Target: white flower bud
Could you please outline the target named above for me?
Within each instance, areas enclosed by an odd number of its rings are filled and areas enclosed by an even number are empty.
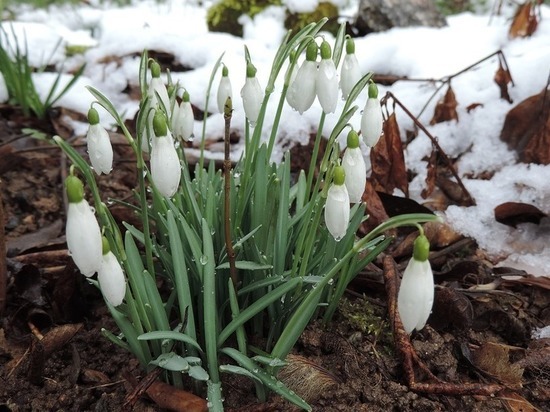
[[[243,100],[243,105],[245,113],[252,127],[254,127],[259,115],[260,110],[263,97],[263,91],[255,74],[256,70],[250,62],[247,71],[247,75],[245,83],[241,91],[241,96]]]
[[[98,272],[98,280],[101,291],[107,302],[113,306],[117,306],[121,304],[124,298],[126,291],[126,282],[122,268],[115,255],[110,251],[102,255],[101,266]]]
[[[290,85],[287,94],[287,100],[290,105],[301,114],[308,110],[312,105],[315,99],[316,95],[317,62],[316,61],[318,50],[317,44],[312,40],[309,44],[306,50],[306,59],[299,68],[297,72],[294,80]]]
[[[344,183],[345,175],[343,168],[340,166],[336,166],[334,174],[334,180],[329,189],[328,188],[327,198],[325,206],[325,223],[330,233],[336,241],[340,241],[345,236],[349,224],[350,206],[349,194]]]
[[[113,157],[113,151],[108,132],[98,123],[96,124],[90,124],[86,137],[87,141],[87,146],[91,164],[95,172],[99,175],[102,173],[109,174],[112,169]]]
[[[220,81],[217,93],[217,99],[218,109],[220,113],[224,114],[224,107],[226,102],[228,98],[233,98],[232,91],[232,87],[231,82],[228,76],[228,71],[226,66],[224,66],[222,72],[222,77]]]
[[[287,101],[291,104],[293,103],[293,108],[302,114],[312,106],[316,96],[316,85],[317,63],[314,61],[309,61],[305,60],[298,70],[295,78],[289,88]]]
[[[361,131],[364,142],[367,146],[372,147],[379,141],[383,128],[383,120],[380,102],[378,98],[378,91],[377,87],[374,83],[370,83],[368,91],[368,98],[364,108],[361,120]]]
[[[346,174],[345,181],[345,185],[349,194],[350,203],[360,203],[365,189],[366,179],[366,164],[361,150],[359,147],[353,148],[348,147],[345,152],[342,159],[342,165],[344,168]]]
[[[102,252],[102,240],[100,228],[93,211],[85,199],[82,199],[78,202],[69,202],[67,214],[66,235],[67,246],[74,262],[82,274],[89,277],[100,269]]]
[[[189,101],[184,99],[179,105],[175,104],[171,124],[173,133],[175,137],[187,141],[191,140],[193,134],[194,128],[194,116],[191,104]]]
[[[343,100],[347,100],[350,93],[353,88],[361,78],[361,72],[358,61],[356,56],[353,52],[352,54],[347,54],[344,58],[341,70],[340,83],[340,87],[342,91]]]
[[[151,175],[153,182],[158,190],[163,196],[170,197],[174,195],[179,186],[181,175],[181,168],[178,155],[169,131],[167,135],[154,138],[152,147],[150,160],[151,170]]]
[[[316,93],[322,108],[325,113],[332,113],[335,111],[338,97],[338,77],[336,68],[334,62],[331,57],[331,51],[329,43],[325,41],[321,45],[321,56],[322,58],[317,71],[316,82]]]
[[[178,188],[181,176],[181,167],[179,159],[173,140],[172,135],[167,126],[166,118],[162,111],[156,111],[153,120],[153,129],[155,137],[153,138],[150,159],[150,166],[151,178],[156,188],[163,196],[170,197],[174,195]]]
[[[429,251],[429,244],[427,238],[423,235],[421,235],[415,240],[413,256],[409,262],[404,272],[398,295],[398,311],[406,333],[411,333],[414,329],[419,330],[425,326],[433,305],[434,297],[434,283],[432,270],[428,259],[427,258]]]

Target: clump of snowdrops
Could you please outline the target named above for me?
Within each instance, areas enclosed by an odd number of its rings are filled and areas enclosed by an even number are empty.
[[[98,273],[97,281],[90,278],[101,290],[121,333],[103,332],[111,341],[135,354],[144,368],[162,367],[164,380],[181,387],[183,373],[197,380],[196,390],[205,390],[210,410],[223,410],[221,373],[241,374],[254,380],[257,396],[264,401],[271,390],[307,411],[311,407],[277,379],[277,372],[308,323],[318,316],[329,322],[348,283],[393,240],[383,235],[388,228],[434,220],[436,216],[420,214],[399,216],[386,221],[363,238],[356,238],[356,231],[365,218],[365,205],[361,201],[367,173],[360,148],[361,139],[374,146],[382,131],[382,114],[371,74],[361,75],[351,39],[346,38],[342,27],[333,45],[317,36],[325,20],[284,39],[275,56],[266,89],[260,86],[251,55],[246,51],[245,83],[241,91],[246,122],[244,151],[233,167],[229,159],[229,136],[233,96],[229,71],[220,58],[214,67],[207,92],[207,103],[218,70],[223,69],[217,93],[219,110],[224,111],[226,140],[224,170],[217,170],[213,161],[205,166],[203,129],[200,160],[192,171],[179,141],[189,139],[193,130],[193,115],[185,85],[173,84],[168,75],[168,87],[162,82],[160,66],[143,55],[140,70],[141,100],[135,136],[131,135],[113,105],[96,89],[89,90],[117,123],[135,153],[138,181],[135,206],[128,205],[141,217],[142,228],[126,224],[122,234],[98,191],[94,173],[109,173],[112,167],[112,152],[107,132],[100,127],[97,109],[89,109],[88,151],[93,170],[83,157],[59,137],[53,138],[75,164],[66,183],[69,201],[67,239],[74,261],[86,277]],[[278,165],[270,162],[285,101],[301,113],[309,109],[316,97],[323,108],[309,168],[292,174],[289,153]],[[325,117],[335,111],[340,88],[346,101],[320,160],[319,149]],[[275,120],[267,141],[262,140],[265,114],[278,77],[285,66],[282,90],[278,90]],[[348,125],[358,108],[353,103],[366,87],[370,91],[361,126],[361,136]],[[92,195],[98,220],[85,198],[80,173]],[[342,159],[338,137],[347,137],[347,149]],[[337,68],[345,48],[346,53],[338,81]],[[261,346],[251,345],[249,337],[260,337]],[[160,291],[157,287],[159,279],[169,287]],[[297,64],[305,50],[306,60]]]

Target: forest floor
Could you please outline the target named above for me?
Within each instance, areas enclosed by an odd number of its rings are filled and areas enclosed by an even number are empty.
[[[495,268],[470,238],[457,237],[435,249],[431,257],[436,283],[435,305],[427,327],[412,334],[410,348],[406,337],[393,334],[383,273],[388,271],[380,260],[369,266],[353,282],[330,325],[313,322],[300,339],[283,374],[286,382],[309,401],[315,411],[550,411],[550,339],[533,339],[532,330],[550,324],[550,283],[548,278],[534,278],[508,268]],[[23,129],[30,127],[49,134],[62,133],[63,125],[55,111],[45,123],[23,118],[11,107],[0,108],[0,190],[2,196],[7,254],[7,300],[0,326],[0,411],[121,411],[135,384],[146,375],[131,354],[115,346],[101,334],[102,327],[117,332],[99,293],[78,272],[67,253],[64,235],[65,208],[62,182],[67,173],[67,163],[58,148],[28,136]],[[295,409],[273,396],[265,405],[256,402],[253,383],[225,376],[225,406],[228,411],[282,411]],[[98,178],[101,190],[108,198],[129,199],[136,180],[129,149],[122,141],[115,145],[117,166],[110,176]],[[163,410],[144,395],[132,406],[135,411]],[[111,212],[119,222],[136,219],[127,209],[113,204]],[[406,381],[411,367],[405,360],[412,348],[418,356],[411,365],[416,374],[416,385]],[[395,258],[402,270],[408,258],[396,247],[387,253]],[[83,138],[71,142],[84,152]],[[398,245],[407,243],[406,234],[400,234]],[[427,368],[416,365],[421,361]]]

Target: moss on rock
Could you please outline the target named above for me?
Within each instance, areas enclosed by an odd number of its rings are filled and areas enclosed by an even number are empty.
[[[329,20],[322,29],[336,35],[339,27],[338,21],[339,13],[338,8],[333,4],[329,2],[320,2],[315,10],[309,13],[292,13],[287,10],[285,21],[285,28],[290,30],[294,33],[296,33],[311,22],[317,22],[326,16]]]
[[[218,32],[226,32],[241,37],[243,36],[243,27],[238,21],[239,17],[244,14],[253,17],[269,6],[281,6],[281,0],[222,0],[209,8],[207,12],[207,23],[209,31]]]

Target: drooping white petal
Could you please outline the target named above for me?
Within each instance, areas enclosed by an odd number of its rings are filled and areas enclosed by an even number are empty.
[[[297,66],[292,67],[292,65],[289,65],[287,69],[287,76],[289,71],[291,70],[289,79],[288,84],[289,86],[287,90],[286,96],[286,100],[289,105],[293,108],[295,108],[294,94],[290,94],[290,88],[293,83],[295,80],[297,74],[298,68]]]
[[[336,108],[338,97],[338,90],[339,88],[337,71],[333,60],[329,58],[330,59],[322,59],[319,65],[316,78],[316,90],[319,101],[325,113],[333,113]]]
[[[431,311],[433,305],[434,295],[434,284],[433,275],[429,261],[430,260],[420,261],[411,258],[404,272],[398,296],[398,309],[404,328],[407,333],[411,333],[414,329],[419,330],[424,327]]]
[[[296,73],[296,77],[290,86],[288,92],[288,101],[291,106],[301,114],[302,114],[310,108],[314,101],[316,96],[316,83],[317,63],[314,61],[305,60]]]
[[[161,109],[163,109],[170,118],[171,112],[170,100],[168,94],[167,89],[160,77],[156,78],[154,76],[151,80],[148,90],[148,94],[151,99],[155,98],[156,101],[158,95],[160,99],[159,105],[162,105]],[[152,105],[153,108],[156,105]]]
[[[243,105],[245,112],[246,116],[250,122],[251,126],[255,127],[254,126],[257,120],[259,114],[262,101],[263,97],[263,91],[258,81],[257,77],[247,77],[245,83],[245,84],[241,90],[241,96],[243,100]]]
[[[171,137],[170,136],[154,137],[150,158],[151,172],[152,180],[156,187],[163,196],[170,197],[175,194],[179,185],[181,174],[181,168],[179,158]]]
[[[349,222],[350,206],[350,202],[348,192],[345,185],[340,185],[332,184],[328,191],[325,207],[325,221],[327,228],[335,240],[339,241],[345,236]]]
[[[99,225],[93,211],[86,200],[84,199],[77,203],[69,202],[67,214],[66,235],[66,239],[68,248],[73,260],[82,274],[88,277],[92,276],[100,268],[102,253],[102,239]]]
[[[342,159],[342,165],[345,171],[345,185],[349,194],[350,203],[358,203],[360,202],[365,189],[366,179],[366,164],[360,148],[350,148],[348,147],[345,152]]]
[[[217,99],[218,109],[220,113],[224,114],[224,107],[228,97],[232,97],[232,88],[230,80],[228,76],[222,76],[219,85],[217,93]]]
[[[102,256],[101,266],[98,272],[98,279],[100,288],[105,299],[113,306],[117,306],[121,304],[124,298],[126,290],[126,280],[122,268],[115,255],[110,251]]]
[[[179,108],[181,119],[180,131],[181,133],[180,137],[185,141],[191,140],[194,133],[194,115],[191,104],[192,103],[188,102],[182,101]]]
[[[382,110],[381,112],[380,101],[376,98],[368,98],[361,119],[361,131],[364,142],[367,146],[372,147],[377,143],[382,133],[383,125]]]
[[[113,155],[113,151],[108,132],[99,124],[90,125],[88,131],[86,138],[87,138],[87,146],[91,164],[93,168],[98,175],[102,173],[109,174],[112,169]]]
[[[353,52],[352,54],[347,54],[344,58],[341,70],[340,83],[340,87],[342,91],[343,100],[347,99],[351,91],[356,84],[361,78],[361,72],[358,61],[356,56]]]

